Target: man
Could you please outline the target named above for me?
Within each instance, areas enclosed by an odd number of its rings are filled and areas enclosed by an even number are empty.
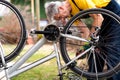
[[[61,21],[63,25],[64,24],[66,23],[66,18],[71,16],[72,14],[73,16],[82,10],[84,10],[94,8],[102,8],[107,9],[115,13],[120,16],[120,7],[118,3],[114,0],[67,0],[65,1],[64,1],[60,3],[52,2],[47,4],[45,7],[47,9],[46,12],[47,16],[50,12],[52,19],[59,21]],[[96,27],[102,28],[101,27],[102,24],[103,26],[104,20],[105,17],[100,14],[90,14],[88,15],[92,17],[94,21],[93,21],[91,30],[89,32],[88,28],[81,28],[81,30],[83,33],[82,37],[87,38],[89,37],[91,31],[92,34],[94,32]],[[106,80],[120,80],[120,73],[116,75],[115,75],[112,77]],[[115,28],[116,28],[119,26],[115,23],[110,23],[110,26],[112,30]],[[87,26],[80,20],[78,25],[83,26]],[[115,35],[116,35],[120,34],[120,33],[115,33]],[[115,55],[112,52],[109,54]],[[91,66],[89,64],[89,66],[91,70]],[[111,62],[110,64],[112,65],[113,63]],[[113,41],[114,43],[117,41]],[[90,62],[88,63],[91,63],[91,59]],[[118,38],[116,39],[120,39],[120,38]],[[99,70],[102,71],[102,69]],[[118,50],[120,50],[119,48]],[[107,29],[106,30],[107,32]]]

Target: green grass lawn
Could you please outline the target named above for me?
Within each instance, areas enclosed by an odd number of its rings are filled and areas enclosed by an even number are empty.
[[[34,68],[20,74],[12,78],[11,80],[59,80],[58,75],[57,77],[58,73],[58,70],[56,60],[55,58],[38,66]],[[53,51],[53,47],[50,46],[50,45],[46,45],[44,46],[35,53],[31,58],[26,61],[26,63],[30,63],[39,59],[40,58],[41,58],[47,55]],[[18,57],[12,61],[14,62],[18,59],[24,54],[26,53],[29,48],[30,50],[31,45],[26,45]],[[69,79],[65,77],[64,80],[69,80]],[[83,79],[81,80],[85,80],[87,79]]]
[[[57,68],[53,60],[52,59],[52,64],[54,65],[52,65],[48,62],[39,66],[25,72],[19,75],[12,78],[12,80],[54,80],[52,79],[58,80],[54,78],[57,78]]]
[[[16,76],[11,79],[13,80],[52,80],[56,78],[57,78],[57,73],[58,75],[57,68],[56,59],[53,59],[40,65],[32,69],[22,73],[22,74]],[[26,63],[30,63],[34,61],[39,59],[40,58],[44,57],[45,56],[53,51],[52,47],[49,45],[47,46],[42,46],[44,47],[40,49],[29,59],[28,59]],[[26,54],[26,52],[31,46],[30,45],[26,45],[25,47],[20,54],[14,61],[15,61],[21,57],[19,56],[22,56],[25,52]]]

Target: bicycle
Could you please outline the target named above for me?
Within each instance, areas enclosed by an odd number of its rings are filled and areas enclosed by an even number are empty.
[[[62,71],[65,68],[71,69],[74,72],[80,75],[80,77],[84,76],[87,78],[93,78],[97,80],[100,78],[109,77],[113,75],[113,74],[117,74],[117,73],[120,69],[119,59],[115,57],[116,60],[118,60],[118,63],[113,66],[114,65],[110,65],[107,59],[111,57],[107,56],[107,54],[110,52],[108,51],[112,51],[118,55],[119,57],[118,51],[114,50],[119,47],[119,44],[111,44],[108,42],[112,42],[113,38],[115,41],[115,39],[120,36],[115,36],[114,33],[111,33],[109,28],[109,32],[108,32],[103,35],[100,34],[105,31],[103,30],[108,28],[107,23],[110,21],[114,21],[120,25],[120,17],[115,14],[112,12],[105,9],[91,9],[83,11],[82,11],[71,18],[68,22],[63,30],[61,31],[58,26],[57,26],[53,24],[48,24],[45,28],[44,30],[39,31],[35,30],[31,31],[31,34],[43,34],[43,37],[30,49],[26,52],[24,56],[23,56],[13,65],[9,67],[7,66],[7,62],[8,63],[16,57],[17,57],[20,52],[23,48],[26,40],[27,39],[26,32],[25,24],[21,14],[20,13],[12,4],[7,2],[3,0],[0,0],[0,5],[10,10],[12,10],[7,13],[1,16],[1,24],[5,22],[6,22],[7,19],[2,19],[7,17],[4,15],[10,16],[7,14],[13,12],[13,13],[15,16],[19,25],[14,27],[18,27],[19,31],[18,29],[17,37],[16,39],[13,47],[11,47],[10,51],[7,52],[6,44],[10,44],[10,42],[8,42],[4,34],[10,35],[14,34],[14,30],[13,33],[9,33],[4,31],[5,30],[1,31],[2,36],[1,37],[1,41],[4,51],[5,52],[1,52],[1,56],[0,61],[1,65],[0,72],[5,71],[6,74],[0,79],[4,78],[9,79],[21,73],[34,67],[52,59],[52,58],[56,58],[57,60],[58,70],[60,78],[60,80],[63,80],[63,75],[64,75]],[[101,29],[97,28],[96,29],[94,34],[91,34],[91,38],[89,39],[85,39],[79,36],[81,35],[78,35],[83,33],[79,32],[76,35],[76,30],[75,32],[71,30],[74,26],[73,26],[76,21],[80,19],[83,21],[89,26],[90,29],[91,25],[92,20],[93,21],[91,17],[87,18],[82,18],[87,15],[89,14],[101,14],[104,16],[109,17],[106,21],[106,26],[102,27]],[[20,69],[18,69],[21,65],[25,63],[25,61],[35,53],[38,49],[42,47],[46,41],[48,41],[53,42],[54,50],[55,51],[51,54],[43,58],[36,61],[31,64]],[[91,46],[79,55],[78,56],[74,56],[76,49],[81,46],[85,46],[80,44],[82,43],[80,42],[84,42],[89,44]],[[58,44],[59,42],[61,55],[65,63],[64,65],[61,65],[60,58],[59,50],[57,47],[57,42]],[[95,71],[89,71],[89,59],[92,58],[93,58],[94,62],[90,64],[94,66],[93,69]],[[96,58],[102,58],[100,59],[104,61],[104,67],[103,64],[98,64],[100,65],[99,68],[103,68],[103,70],[99,72],[98,69],[97,63],[100,63],[99,59]],[[85,54],[86,56],[86,57],[82,59],[78,60],[78,58],[83,57]],[[89,23],[86,23],[86,20],[86,19],[90,21]],[[115,30],[113,31],[118,31],[119,33],[119,30]],[[4,25],[7,23],[3,24]],[[107,49],[108,49],[110,50],[106,50]],[[95,61],[98,60],[97,62]]]

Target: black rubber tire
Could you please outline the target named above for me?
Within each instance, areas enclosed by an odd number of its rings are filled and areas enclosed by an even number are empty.
[[[1,37],[2,35],[1,40],[4,39],[3,42],[3,44],[2,44],[4,49],[5,49],[5,52],[6,56],[5,54],[5,61],[8,62],[12,60],[19,54],[23,47],[25,43],[26,39],[26,30],[24,21],[22,16],[18,9],[13,5],[10,3],[4,0],[0,0],[0,5],[6,8],[6,9],[10,9],[8,10],[10,11],[17,17],[14,17],[18,20],[19,26],[20,31],[16,31],[16,32],[20,32],[19,35],[16,36],[20,38],[19,39],[14,48],[10,48],[12,49],[10,51],[7,49],[4,48],[7,48],[5,47],[4,46],[4,44],[10,44],[8,43],[7,43],[5,38],[6,38],[4,35],[4,33],[8,35],[9,36],[13,36],[11,35],[15,33],[3,32],[5,31],[1,32]],[[0,64],[2,61],[0,57],[0,59]],[[9,23],[8,21],[6,24]],[[7,52],[6,53],[7,50],[9,51]],[[17,27],[16,25],[15,27]],[[9,28],[11,28],[10,26]],[[11,47],[10,45],[9,47]],[[3,19],[3,16],[2,17]],[[15,22],[14,23],[15,25]]]
[[[87,10],[81,11],[70,19],[66,25],[63,31],[63,34],[68,34],[66,33],[70,31],[69,30],[72,24],[78,19],[83,18],[81,17],[88,14],[97,13],[104,14],[110,17],[120,24],[120,17],[112,12],[108,10],[104,9],[91,9]],[[110,77],[111,76],[120,70],[120,63],[117,64],[117,65],[112,68],[114,69],[107,70],[109,71],[97,73],[97,76],[96,73],[93,72],[93,73],[86,71],[84,71],[77,66],[78,65],[72,65],[74,66],[69,65],[68,67],[76,73],[80,75],[84,76],[88,78],[96,78],[96,76],[99,78],[106,77]],[[66,47],[67,40],[66,42],[66,37],[62,37],[61,35],[60,42],[60,49],[62,57],[66,64],[67,63],[71,61],[71,59],[66,48],[67,46]],[[118,31],[120,31],[119,29]]]

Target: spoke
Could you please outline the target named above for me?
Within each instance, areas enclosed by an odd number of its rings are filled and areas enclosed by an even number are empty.
[[[114,52],[114,53],[120,56],[119,52],[118,52],[114,49],[117,49],[115,47],[120,47],[120,45],[115,45],[114,47],[114,44],[112,45],[106,45],[107,49],[109,49],[109,50]],[[120,60],[119,59],[117,55],[117,58],[114,59]],[[113,47],[113,48],[112,49],[112,47]],[[114,56],[114,55],[113,54],[113,56]]]
[[[75,56],[72,60],[71,58],[71,61],[70,61],[65,65],[60,69],[62,69],[69,65],[80,57],[84,55],[92,49],[92,47],[90,47],[90,48],[86,50],[82,53],[76,57]]]
[[[118,35],[116,36],[108,37],[104,37],[104,40],[115,39],[116,39],[120,38],[120,36]]]
[[[111,20],[110,19],[108,23],[108,21],[104,19],[106,21],[107,21],[106,25],[104,26],[102,26],[102,30],[99,32],[102,33],[106,27],[107,26],[108,26]]]
[[[98,76],[97,73],[98,75],[97,67],[95,54],[94,49],[94,47],[92,51],[93,55],[94,63],[96,75],[97,80],[98,80]]]
[[[92,50],[90,50],[90,54],[88,56],[87,63],[89,61],[90,57],[92,54]]]
[[[114,69],[114,67],[110,64],[108,64],[110,63],[106,61],[108,60],[104,59],[107,58],[109,58],[109,60],[111,59],[106,55],[106,51],[102,49],[102,52],[103,56],[101,54],[98,54],[106,63],[108,67],[109,65],[110,69],[116,73],[117,73]],[[103,57],[104,56],[105,56],[105,58]]]
[[[99,55],[100,53],[95,52],[96,56],[97,62],[98,65],[101,70],[101,71],[98,72],[101,72],[103,69],[105,61],[104,60],[102,61],[101,57]],[[104,61],[104,62],[103,63],[103,61]]]
[[[118,73],[114,70],[113,66],[110,65],[102,55],[98,54],[106,63],[106,65],[108,65],[112,71],[113,71],[117,74]],[[106,56],[106,55],[105,54],[105,56]]]

